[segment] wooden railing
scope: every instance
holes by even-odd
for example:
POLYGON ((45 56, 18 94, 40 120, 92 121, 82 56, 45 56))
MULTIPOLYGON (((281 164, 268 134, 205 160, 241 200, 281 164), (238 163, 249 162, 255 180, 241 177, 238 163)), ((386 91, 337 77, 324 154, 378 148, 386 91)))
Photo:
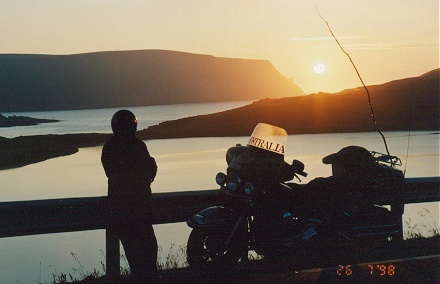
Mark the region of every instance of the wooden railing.
MULTIPOLYGON (((108 207, 108 197, 89 197, 85 198, 76 198, 7 202, 0 202, 0 238, 29 235, 68 232, 101 229, 106 229, 106 272, 108 277, 117 277, 120 269, 120 253, 119 240, 109 228, 108 207)), ((153 214, 154 224, 185 222, 195 213, 204 208, 218 203, 217 196, 218 190, 199 190, 168 193, 153 193, 153 214)), ((378 204, 385 205, 392 204, 392 211, 397 211, 400 217, 400 225, 403 212, 404 204, 440 201, 440 176, 430 178, 410 178, 405 180, 405 185, 400 200, 395 200, 395 196, 386 196, 380 200, 378 204)))

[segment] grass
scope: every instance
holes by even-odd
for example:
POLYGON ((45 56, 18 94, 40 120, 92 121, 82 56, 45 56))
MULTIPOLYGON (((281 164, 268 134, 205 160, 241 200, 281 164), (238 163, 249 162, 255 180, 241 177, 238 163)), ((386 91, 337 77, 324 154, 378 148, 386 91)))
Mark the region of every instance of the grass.
MULTIPOLYGON (((78 257, 75 253, 71 252, 70 254, 74 259, 77 265, 76 267, 72 268, 72 273, 62 273, 58 274, 55 268, 51 266, 55 272, 52 274, 53 280, 51 283, 55 284, 62 283, 73 283, 81 281, 87 279, 97 279, 104 276, 106 272, 105 268, 105 264, 101 260, 101 267, 102 271, 98 270, 99 269, 94 268, 93 272, 90 272, 83 266, 78 257), (73 275, 79 275, 78 276, 73 275)), ((101 250, 102 254, 104 252, 101 250)))
MULTIPOLYGON (((92 280, 97 280, 105 276, 106 272, 105 262, 101 261, 101 268, 99 269, 94 268, 94 270, 90 272, 84 267, 76 254, 70 252, 70 254, 74 259, 77 266, 72 269, 72 273, 67 274, 63 273, 58 274, 54 266, 53 280, 50 284, 83 283, 99 283, 92 280)), ((413 225, 412 226, 411 219, 404 222, 407 228, 405 231, 404 238, 408 241, 417 241, 417 239, 431 239, 438 240, 440 237, 440 230, 429 211, 425 208, 417 213, 423 218, 424 222, 413 225)), ((166 254, 161 246, 158 248, 158 255, 157 266, 160 272, 161 271, 187 267, 188 265, 186 258, 186 246, 182 245, 178 246, 171 244, 170 248, 166 254)), ((122 276, 126 276, 130 275, 130 270, 128 262, 125 255, 121 255, 121 262, 120 273, 122 276)), ((260 256, 250 254, 250 260, 261 260, 260 256)), ((104 258, 105 260, 105 255, 104 251, 100 250, 104 258)))
MULTIPOLYGON (((103 261, 101 261, 101 269, 94 268, 92 272, 88 271, 82 264, 76 253, 71 252, 70 254, 74 259, 76 264, 71 273, 58 273, 54 266, 49 266, 54 269, 54 273, 52 275, 53 279, 52 284, 81 283, 85 281, 90 281, 104 277, 106 273, 106 267, 103 261)), ((176 248, 176 244, 172 244, 167 254, 164 253, 162 246, 159 246, 158 251, 158 255, 157 266, 159 270, 163 270, 187 267, 188 265, 186 258, 186 246, 181 245, 176 248)), ((120 275, 125 276, 130 275, 130 270, 127 258, 123 253, 121 257, 120 275)), ((103 250, 100 250, 104 258, 105 260, 105 254, 103 250)))
POLYGON ((187 267, 188 265, 186 258, 186 246, 181 245, 176 248, 175 249, 175 244, 171 244, 170 250, 169 251, 165 258, 162 261, 162 257, 164 254, 161 246, 159 246, 158 253, 158 255, 157 266, 159 270, 172 269, 178 268, 187 267))
POLYGON ((418 212, 419 216, 423 218, 426 221, 424 222, 413 225, 411 223, 411 219, 404 222, 408 229, 404 235, 404 239, 424 238, 429 237, 436 237, 440 235, 439 227, 437 225, 429 211, 425 208, 418 212))

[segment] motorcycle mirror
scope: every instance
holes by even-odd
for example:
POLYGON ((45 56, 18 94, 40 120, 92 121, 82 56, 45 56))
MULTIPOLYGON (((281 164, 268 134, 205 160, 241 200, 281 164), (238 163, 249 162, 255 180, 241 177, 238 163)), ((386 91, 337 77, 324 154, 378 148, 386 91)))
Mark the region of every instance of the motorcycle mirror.
POLYGON ((295 173, 305 177, 307 177, 307 173, 305 172, 304 171, 305 166, 301 161, 297 160, 293 160, 292 165, 291 165, 295 172, 295 173))
POLYGON ((216 178, 216 183, 221 186, 223 186, 225 183, 226 179, 226 175, 224 173, 220 172, 219 173, 218 172, 216 176, 215 180, 216 178))
POLYGON ((296 172, 303 172, 305 167, 305 166, 301 161, 294 159, 292 162, 292 168, 293 166, 296 170, 296 172))

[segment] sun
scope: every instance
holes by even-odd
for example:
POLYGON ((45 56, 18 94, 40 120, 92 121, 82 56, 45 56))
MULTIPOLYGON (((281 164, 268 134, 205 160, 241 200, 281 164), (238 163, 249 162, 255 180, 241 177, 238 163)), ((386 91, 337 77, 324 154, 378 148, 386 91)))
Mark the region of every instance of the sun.
POLYGON ((319 63, 317 64, 313 67, 314 72, 318 74, 320 74, 324 72, 325 72, 326 68, 324 64, 319 63))

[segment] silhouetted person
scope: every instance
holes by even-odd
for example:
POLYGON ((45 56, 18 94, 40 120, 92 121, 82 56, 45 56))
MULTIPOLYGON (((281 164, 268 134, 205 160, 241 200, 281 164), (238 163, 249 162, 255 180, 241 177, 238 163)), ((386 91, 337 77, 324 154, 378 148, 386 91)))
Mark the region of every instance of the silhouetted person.
POLYGON ((111 201, 112 219, 115 229, 122 244, 130 267, 132 277, 135 283, 151 283, 157 280, 157 268, 156 264, 158 247, 151 220, 151 184, 156 176, 157 168, 156 162, 150 155, 144 142, 135 137, 137 126, 137 118, 133 113, 127 110, 119 110, 113 115, 111 124, 114 135, 105 144, 102 151, 101 161, 108 179, 108 195, 111 201))

